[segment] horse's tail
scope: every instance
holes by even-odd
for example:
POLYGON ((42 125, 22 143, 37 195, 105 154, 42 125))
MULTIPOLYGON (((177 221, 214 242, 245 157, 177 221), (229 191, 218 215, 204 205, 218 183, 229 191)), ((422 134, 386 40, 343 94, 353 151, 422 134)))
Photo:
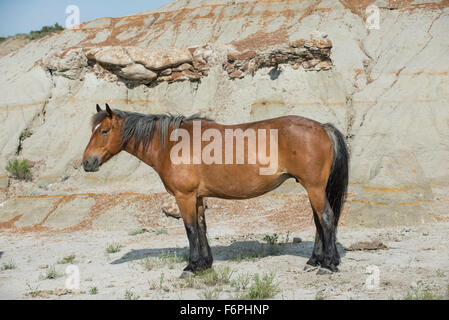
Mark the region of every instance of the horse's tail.
POLYGON ((331 124, 327 123, 322 125, 323 128, 327 133, 332 142, 334 150, 334 156, 331 170, 326 187, 326 195, 335 217, 335 225, 337 225, 346 197, 348 184, 349 168, 349 155, 345 139, 342 133, 331 124))

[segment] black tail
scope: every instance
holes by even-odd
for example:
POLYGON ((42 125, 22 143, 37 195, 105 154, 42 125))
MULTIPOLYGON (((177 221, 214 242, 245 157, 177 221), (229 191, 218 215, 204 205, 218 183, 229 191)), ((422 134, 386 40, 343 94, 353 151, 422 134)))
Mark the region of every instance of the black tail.
POLYGON ((326 195, 335 217, 335 225, 337 225, 346 197, 348 184, 349 168, 349 155, 344 136, 340 131, 331 124, 328 123, 323 125, 324 130, 326 131, 332 142, 334 149, 334 157, 332 166, 326 189, 326 195))

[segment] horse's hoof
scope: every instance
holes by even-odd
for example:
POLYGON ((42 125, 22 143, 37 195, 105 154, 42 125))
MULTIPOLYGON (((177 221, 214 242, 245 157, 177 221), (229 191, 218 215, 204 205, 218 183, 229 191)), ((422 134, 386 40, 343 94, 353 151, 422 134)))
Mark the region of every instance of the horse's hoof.
POLYGON ((319 266, 314 266, 307 264, 306 264, 304 268, 304 271, 309 272, 316 270, 318 267, 319 266))
POLYGON ((331 274, 335 272, 338 272, 338 268, 335 266, 329 265, 331 266, 321 266, 319 270, 317 271, 317 275, 322 275, 331 274))
POLYGON ((306 263, 306 265, 308 265, 312 267, 316 267, 320 265, 320 263, 318 259, 314 257, 311 257, 306 263))
POLYGON ((180 277, 180 279, 190 279, 194 277, 194 273, 190 271, 183 271, 180 277))
POLYGON ((330 270, 325 268, 321 268, 317 271, 316 275, 326 275, 334 273, 330 270))

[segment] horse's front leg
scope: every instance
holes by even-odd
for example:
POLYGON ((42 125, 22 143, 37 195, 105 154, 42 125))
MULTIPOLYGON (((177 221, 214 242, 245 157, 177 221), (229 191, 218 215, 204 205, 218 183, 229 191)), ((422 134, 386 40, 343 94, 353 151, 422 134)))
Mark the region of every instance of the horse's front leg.
POLYGON ((184 271, 190 271, 194 272, 206 269, 210 267, 209 263, 206 260, 203 252, 202 245, 203 240, 202 233, 199 226, 198 209, 198 201, 195 195, 191 194, 187 195, 183 194, 176 195, 176 200, 180 210, 184 223, 189 243, 190 251, 189 262, 184 271))

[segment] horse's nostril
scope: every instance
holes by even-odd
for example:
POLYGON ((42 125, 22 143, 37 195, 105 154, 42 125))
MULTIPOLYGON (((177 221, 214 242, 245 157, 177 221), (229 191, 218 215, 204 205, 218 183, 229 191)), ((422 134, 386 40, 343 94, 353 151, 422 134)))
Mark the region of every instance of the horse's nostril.
POLYGON ((89 163, 87 159, 85 160, 84 160, 82 164, 85 171, 87 171, 89 168, 89 163))

